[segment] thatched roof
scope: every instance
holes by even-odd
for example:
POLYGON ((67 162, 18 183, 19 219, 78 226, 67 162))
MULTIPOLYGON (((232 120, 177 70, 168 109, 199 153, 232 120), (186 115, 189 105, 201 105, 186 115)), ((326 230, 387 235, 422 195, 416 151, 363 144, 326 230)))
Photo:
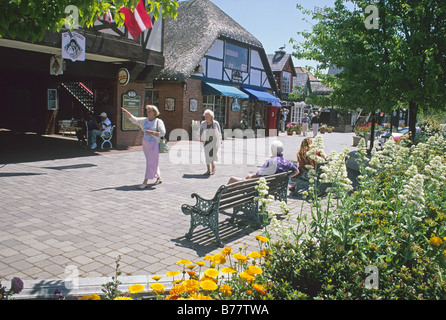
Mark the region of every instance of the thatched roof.
POLYGON ((209 0, 188 0, 190 1, 179 2, 178 15, 176 19, 168 18, 164 20, 164 48, 165 64, 164 68, 157 77, 159 79, 166 79, 182 81, 186 79, 193 74, 195 68, 217 39, 224 38, 244 43, 260 49, 259 51, 264 51, 262 43, 209 0))

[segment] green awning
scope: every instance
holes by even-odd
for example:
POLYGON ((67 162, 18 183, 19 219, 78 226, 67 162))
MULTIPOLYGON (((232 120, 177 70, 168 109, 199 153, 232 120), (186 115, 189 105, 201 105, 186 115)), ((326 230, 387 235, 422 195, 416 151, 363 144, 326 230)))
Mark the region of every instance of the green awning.
POLYGON ((249 97, 248 95, 235 87, 227 85, 218 84, 206 82, 203 82, 202 90, 202 94, 205 95, 216 95, 233 97, 238 98, 243 98, 248 99, 249 97))

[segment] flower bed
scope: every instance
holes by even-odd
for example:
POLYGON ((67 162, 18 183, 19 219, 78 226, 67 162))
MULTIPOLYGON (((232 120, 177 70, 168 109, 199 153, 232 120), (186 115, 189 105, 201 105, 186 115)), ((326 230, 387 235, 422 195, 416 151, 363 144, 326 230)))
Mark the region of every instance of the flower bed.
MULTIPOLYGON (((178 270, 167 271, 165 275, 152 278, 148 283, 131 285, 125 293, 119 289, 119 263, 111 282, 104 284, 102 294, 89 294, 80 299, 137 299, 148 293, 155 299, 295 299, 353 300, 364 299, 444 299, 446 294, 446 138, 441 134, 437 134, 414 146, 408 147, 391 139, 368 160, 364 139, 359 142, 357 155, 359 169, 358 186, 354 191, 345 165, 349 152, 348 148, 339 154, 331 153, 328 165, 324 165, 326 158, 322 137, 317 135, 309 154, 318 168, 309 170, 310 187, 303 195, 307 197, 311 215, 309 220, 299 212, 290 212, 283 202, 280 221, 268 207, 271 200, 264 179, 260 179, 258 188, 260 207, 271 223, 265 227, 264 236, 257 236, 259 251, 233 253, 231 248, 227 247, 217 254, 208 256, 201 261, 178 260, 178 270), (329 185, 327 192, 322 201, 316 180, 329 185), (171 285, 166 287, 166 278, 171 285)), ((19 292, 24 284, 15 279, 11 285, 11 294, 19 292)))

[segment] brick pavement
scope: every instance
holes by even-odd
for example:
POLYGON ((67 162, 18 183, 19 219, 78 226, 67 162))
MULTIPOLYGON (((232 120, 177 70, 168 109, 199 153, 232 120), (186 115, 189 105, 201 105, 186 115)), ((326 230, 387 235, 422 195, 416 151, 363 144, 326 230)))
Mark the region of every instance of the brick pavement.
MULTIPOLYGON (((0 278, 6 286, 12 277, 21 277, 29 288, 28 293, 36 293, 47 285, 65 285, 63 281, 78 275, 80 282, 94 283, 113 275, 117 257, 121 255, 120 268, 124 277, 133 277, 133 281, 140 281, 140 276, 164 275, 166 271, 179 269, 176 263, 180 258, 198 262, 205 255, 220 252, 208 230, 197 228, 191 241, 184 238, 189 226, 189 217, 182 213, 180 208, 183 203, 193 204, 194 200, 189 196, 193 191, 205 197, 212 197, 219 185, 226 183, 231 175, 242 176, 255 172, 269 153, 269 143, 273 138, 225 140, 215 176, 204 177, 205 165, 199 162, 202 153, 198 141, 177 142, 169 154, 160 154, 160 169, 164 182, 160 185, 152 186, 144 190, 137 189, 143 178, 145 159, 139 146, 129 151, 87 151, 91 156, 67 157, 60 156, 52 160, 28 161, 0 164, 0 179, 2 186, 0 209, 0 278), (182 148, 188 156, 181 158, 174 148, 182 148)), ((249 252, 258 248, 254 235, 262 234, 262 230, 255 230, 246 223, 233 225, 226 221, 227 216, 223 213, 220 217, 220 229, 222 241, 236 251, 240 246, 249 252)), ((334 133, 323 135, 326 152, 341 151, 346 147, 353 151, 351 133, 334 133)), ((297 149, 303 137, 279 136, 285 145, 285 157, 295 160, 297 149)), ((288 200, 292 214, 299 211, 302 200, 292 196, 288 200)))

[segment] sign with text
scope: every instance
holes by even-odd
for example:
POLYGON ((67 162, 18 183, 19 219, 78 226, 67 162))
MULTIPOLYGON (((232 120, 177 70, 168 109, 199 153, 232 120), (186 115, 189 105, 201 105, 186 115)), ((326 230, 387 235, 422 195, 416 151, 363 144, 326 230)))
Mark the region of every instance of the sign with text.
POLYGON ((85 61, 85 52, 86 54, 85 45, 86 40, 84 36, 76 32, 66 32, 62 34, 62 58, 72 60, 73 62, 78 61, 85 61))
MULTIPOLYGON (((122 107, 126 109, 132 114, 137 117, 141 117, 141 110, 142 100, 140 95, 139 95, 134 91, 128 91, 128 92, 122 95, 122 107)), ((122 130, 139 130, 140 128, 136 125, 130 122, 130 121, 127 116, 122 116, 122 130)))

